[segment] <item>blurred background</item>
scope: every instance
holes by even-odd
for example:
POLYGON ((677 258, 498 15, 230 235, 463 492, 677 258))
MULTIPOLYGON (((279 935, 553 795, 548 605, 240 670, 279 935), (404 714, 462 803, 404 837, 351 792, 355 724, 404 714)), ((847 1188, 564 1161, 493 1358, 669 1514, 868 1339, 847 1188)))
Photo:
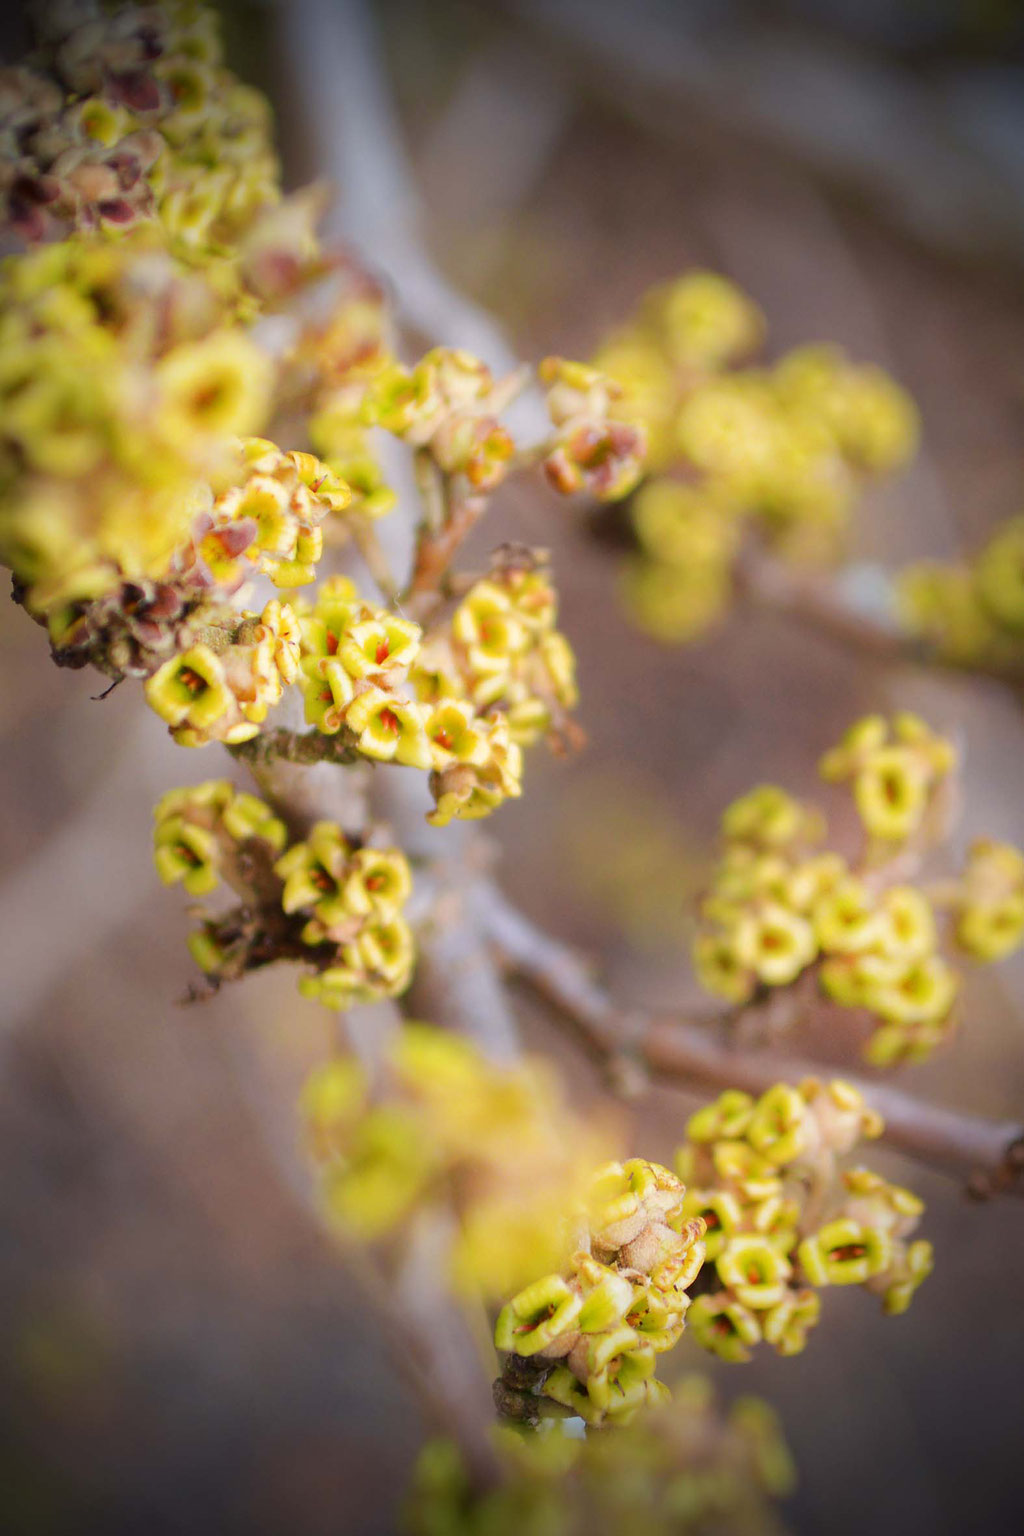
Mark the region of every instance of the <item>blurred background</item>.
MULTIPOLYGON (((324 172, 322 140, 347 111, 339 219, 348 239, 400 287, 411 256, 498 320, 521 357, 587 356, 649 285, 697 264, 722 270, 749 291, 768 315, 768 355, 824 338, 892 371, 920 404, 925 438, 915 467, 868 498, 855 528, 855 555, 887 566, 971 549, 1024 502, 1024 11, 1016 0, 629 0, 443 0, 358 6, 337 0, 333 18, 376 49, 378 70, 362 97, 336 57, 303 55, 319 5, 226 7, 230 62, 274 99, 290 182, 324 172), (401 205, 372 172, 383 123, 408 175, 401 205), (324 98, 333 68, 347 95, 324 98)), ((40 632, 11 604, 1 608, 0 969, 0 1529, 20 1532, 384 1533, 393 1530, 404 1477, 426 1429, 375 1325, 301 1201, 300 1149, 272 1138, 308 1065, 322 1057, 329 1024, 282 973, 253 979, 198 1007, 178 1006, 190 978, 179 895, 159 888, 149 862, 150 807, 162 790, 222 771, 222 762, 181 754, 131 687, 92 702, 93 678, 53 668, 40 632)), ((810 794, 818 755, 859 712, 905 706, 962 735, 968 750, 963 844, 983 833, 1024 844, 1024 717, 999 686, 869 663, 766 613, 744 613, 698 646, 664 649, 627 626, 616 604, 617 541, 537 487, 500 498, 480 547, 511 537, 550 547, 578 660, 588 749, 568 763, 531 754, 526 795, 492 820, 505 887, 540 924, 598 957, 618 997, 683 1010, 696 996, 687 960, 686 906, 708 865, 720 809, 751 783, 769 779, 810 794)), ((806 1355, 729 1368, 683 1345, 679 1368, 713 1373, 726 1397, 757 1390, 779 1409, 802 1474, 788 1517, 795 1533, 1004 1533, 1021 1529, 1024 1209, 1018 1201, 971 1207, 954 1184, 887 1155, 878 1166, 925 1195, 937 1269, 905 1319, 886 1320, 862 1294, 831 1293, 806 1355)), ((970 979, 965 1027, 936 1061, 903 1073, 908 1090, 995 1117, 1024 1108, 1024 968, 1019 960, 970 979)), ((660 1090, 637 1106, 645 1155, 668 1156, 693 1101, 660 1090)), ((581 1095, 598 1089, 552 1024, 520 1000, 529 1041, 571 1062, 581 1095)))

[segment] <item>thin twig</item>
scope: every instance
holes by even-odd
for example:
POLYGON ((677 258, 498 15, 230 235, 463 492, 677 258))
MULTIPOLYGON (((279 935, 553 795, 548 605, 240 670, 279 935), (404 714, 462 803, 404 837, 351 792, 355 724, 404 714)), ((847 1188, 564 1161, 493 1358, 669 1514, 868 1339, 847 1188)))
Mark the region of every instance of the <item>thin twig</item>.
POLYGON ((994 680, 1019 692, 1024 686, 1024 653, 1018 658, 983 658, 969 664, 943 655, 939 649, 887 617, 856 603, 828 576, 803 574, 760 554, 745 555, 734 572, 738 592, 746 600, 786 616, 814 632, 829 637, 843 647, 884 662, 899 662, 943 669, 994 680))
POLYGON ((413 571, 407 591, 403 598, 403 606, 417 619, 427 618, 445 594, 445 581, 457 551, 475 526, 486 507, 485 498, 467 495, 451 503, 441 528, 434 533, 426 522, 422 524, 417 542, 413 571))
POLYGON ((351 765, 360 760, 356 746, 354 733, 343 728, 335 734, 327 735, 315 729, 307 732, 297 732, 283 727, 266 730, 251 739, 230 747, 231 755, 253 768, 269 766, 277 761, 305 765, 321 762, 351 765))
MULTIPOLYGON (((820 1065, 766 1051, 739 1051, 729 1045, 711 1020, 704 1024, 619 1007, 571 949, 537 929, 491 885, 481 882, 473 900, 475 914, 505 963, 559 1012, 571 1020, 599 1059, 632 1058, 658 1080, 715 1088, 737 1087, 758 1094, 780 1079, 798 1081, 821 1073, 820 1065)), ((1024 1196, 1024 1125, 1012 1122, 995 1122, 922 1102, 888 1085, 844 1075, 885 1119, 885 1140, 896 1149, 968 1181, 969 1191, 979 1196, 1007 1190, 1024 1196)))

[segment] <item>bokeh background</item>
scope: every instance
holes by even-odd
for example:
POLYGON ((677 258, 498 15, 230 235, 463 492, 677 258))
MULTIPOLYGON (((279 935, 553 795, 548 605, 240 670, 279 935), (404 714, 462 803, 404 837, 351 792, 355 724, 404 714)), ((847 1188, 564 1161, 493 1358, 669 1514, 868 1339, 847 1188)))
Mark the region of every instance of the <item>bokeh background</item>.
MULTIPOLYGON (((222 770, 172 747, 130 687, 94 703, 90 678, 53 669, 42 636, 13 605, 0 609, 0 977, 0 1529, 21 1532, 390 1533, 405 1475, 426 1428, 382 1336, 296 1193, 303 1175, 288 1116, 296 1081, 323 1052, 328 1025, 285 976, 262 975, 199 1007, 178 1006, 190 976, 179 897, 158 887, 149 863, 150 805, 163 789, 222 770)), ((362 216, 345 233, 372 263, 389 228, 412 229, 438 274, 498 319, 521 356, 586 355, 647 286, 695 264, 716 267, 743 284, 767 311, 770 353, 825 338, 892 370, 921 405, 925 442, 915 467, 866 501, 854 532, 855 555, 886 565, 969 549, 1024 504, 1024 18, 1016 0, 629 0, 477 0, 352 6, 336 0, 347 25, 372 27, 413 201, 401 210, 348 197, 362 216)), ((898 704, 960 733, 969 748, 963 843, 984 832, 1024 844, 1024 717, 999 687, 868 662, 771 615, 744 613, 697 647, 664 650, 626 626, 614 596, 621 534, 613 518, 595 526, 537 488, 500 500, 483 542, 512 537, 550 547, 563 596, 562 623, 579 652, 587 751, 568 763, 530 757, 526 795, 491 821, 507 889, 538 922, 597 956, 618 996, 684 1009, 694 999, 684 910, 706 867, 721 806, 758 779, 811 792, 817 755, 858 712, 898 704)), ((726 1368, 681 1345, 681 1368, 711 1370, 725 1395, 758 1390, 778 1407, 802 1473, 788 1516, 795 1533, 989 1535, 1020 1530, 1024 1466, 1019 1450, 1024 1392, 1024 1205, 969 1206, 951 1182, 888 1157, 878 1162, 925 1195, 938 1266, 906 1319, 884 1320, 868 1297, 833 1293, 805 1356, 726 1368)), ((904 1074, 909 1090, 996 1117, 1024 1108, 1024 967, 1017 961, 970 982, 966 1027, 937 1061, 904 1074)), ((290 180, 314 175, 326 111, 288 39, 296 8, 230 4, 225 11, 233 64, 275 99, 290 180)), ((659 1090, 637 1106, 645 1154, 668 1155, 693 1101, 659 1090)), ((521 998, 529 1041, 571 1063, 580 1095, 598 1090, 569 1043, 521 998)), ((372 163, 372 144, 355 140, 354 177, 372 163)), ((12 16, 4 51, 17 54, 19 21, 12 16)))

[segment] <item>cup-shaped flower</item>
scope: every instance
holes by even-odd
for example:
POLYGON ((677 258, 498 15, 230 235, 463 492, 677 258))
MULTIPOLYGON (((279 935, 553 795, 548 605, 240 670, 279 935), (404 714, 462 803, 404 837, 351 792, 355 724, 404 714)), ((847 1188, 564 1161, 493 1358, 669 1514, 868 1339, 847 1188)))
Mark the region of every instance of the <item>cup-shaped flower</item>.
POLYGON ((806 919, 775 902, 766 902, 763 906, 742 916, 735 925, 733 936, 738 959, 744 967, 754 971, 760 980, 768 985, 781 986, 791 982, 815 959, 817 948, 813 927, 806 919))
POLYGON ((393 916, 404 906, 411 892, 412 883, 408 860, 398 850, 388 849, 363 848, 353 853, 344 887, 345 904, 349 911, 363 914, 374 911, 386 918, 393 916))
POLYGON ((272 813, 269 807, 255 795, 237 792, 225 807, 222 814, 223 825, 232 838, 240 842, 254 837, 266 843, 275 851, 281 852, 287 840, 287 833, 284 823, 272 813))
POLYGON ((674 1347, 683 1333, 690 1298, 684 1295, 669 1297, 655 1287, 649 1285, 635 1288, 633 1302, 626 1315, 626 1321, 633 1330, 652 1347, 657 1355, 674 1347))
POLYGON ((419 649, 421 630, 417 624, 382 611, 378 617, 350 624, 339 644, 338 657, 353 678, 363 678, 407 668, 414 661, 419 649))
POLYGON ((723 814, 721 824, 722 836, 731 842, 748 843, 756 847, 776 849, 786 847, 817 828, 817 824, 802 804, 780 787, 766 784, 752 790, 732 803, 723 814))
MULTIPOLYGON (((196 645, 165 663, 146 681, 145 692, 150 706, 173 728, 189 726, 200 732, 206 731, 232 708, 234 700, 226 682, 224 668, 219 658, 206 645, 196 645)), ((257 733, 255 726, 249 734, 257 733)))
POLYGON ((735 1138, 743 1136, 746 1132, 754 1113, 755 1101, 752 1096, 741 1090, 730 1089, 724 1091, 713 1103, 696 1112, 687 1123, 686 1134, 689 1140, 699 1142, 713 1142, 723 1138, 735 1138))
POLYGON ((735 1195, 729 1190, 712 1188, 700 1189, 689 1187, 684 1198, 683 1209, 686 1216, 697 1216, 704 1220, 706 1232, 706 1255, 709 1260, 715 1260, 729 1239, 739 1230, 742 1218, 741 1207, 735 1195))
POLYGON ((415 958, 415 945, 411 929, 404 918, 396 915, 367 924, 353 944, 362 966, 375 978, 386 995, 394 995, 401 992, 408 985, 415 958))
POLYGON ((326 925, 336 921, 348 911, 344 891, 351 846, 339 826, 323 820, 315 824, 305 841, 293 844, 275 863, 275 872, 284 882, 282 909, 289 914, 304 910, 313 911, 326 925))
POLYGON ((757 1315, 724 1292, 701 1295, 694 1300, 687 1315, 688 1330, 700 1345, 732 1364, 750 1360, 750 1349, 762 1339, 762 1327, 757 1315))
POLYGON ((741 960, 733 931, 719 932, 697 932, 693 946, 693 964, 699 982, 706 990, 735 1004, 742 1004, 752 996, 756 986, 756 975, 741 960))
POLYGON ((358 748, 364 755, 383 761, 394 761, 423 769, 431 767, 431 748, 424 724, 422 709, 418 704, 403 700, 372 684, 354 698, 346 712, 345 723, 358 737, 358 748))
POLYGON ((754 1233, 735 1235, 729 1238, 716 1260, 716 1268, 722 1284, 730 1288, 741 1304, 758 1312, 776 1306, 784 1299, 792 1267, 776 1246, 765 1236, 754 1233))
POLYGON ((808 1117, 806 1103, 798 1090, 786 1084, 779 1083, 767 1090, 758 1101, 747 1129, 748 1140, 758 1153, 774 1165, 785 1165, 797 1159, 808 1146, 808 1117))
POLYGON ((216 836, 211 829, 195 824, 181 815, 170 815, 158 822, 154 835, 154 861, 160 880, 167 885, 181 882, 190 896, 200 897, 212 891, 219 882, 220 847, 216 836))
POLYGON ((578 1322, 583 1303, 579 1290, 572 1287, 560 1276, 552 1274, 528 1286, 503 1307, 496 1322, 494 1340, 498 1349, 524 1356, 534 1355, 553 1346, 561 1339, 578 1334, 578 1322))
POLYGON ((896 886, 884 891, 881 901, 881 910, 885 920, 885 932, 881 942, 884 953, 908 960, 922 958, 935 950, 937 935, 934 912, 928 899, 923 892, 912 886, 896 886))
POLYGON ((430 743, 434 768, 439 771, 452 762, 461 762, 481 766, 488 762, 491 754, 490 746, 483 731, 479 727, 474 707, 465 700, 449 699, 439 703, 426 717, 425 728, 430 743))
POLYGON ((652 1343, 626 1324, 621 1323, 603 1333, 583 1336, 571 1355, 571 1367, 584 1379, 591 1402, 602 1413, 614 1418, 625 1414, 646 1400, 646 1382, 653 1376, 656 1366, 656 1356, 652 1343))
POLYGON ((326 735, 336 735, 346 722, 345 713, 354 696, 354 686, 351 676, 336 656, 310 657, 303 661, 299 679, 303 694, 305 720, 326 735))
POLYGON ((878 945, 886 937, 887 925, 864 882, 851 876, 842 880, 830 890, 826 891, 815 904, 813 911, 814 932, 820 948, 828 954, 859 954, 878 945))
POLYGON ((454 612, 452 619, 452 633, 456 640, 466 647, 469 666, 474 673, 485 675, 506 672, 513 657, 522 652, 528 644, 528 634, 506 591, 492 581, 483 580, 476 583, 454 612))
POLYGON ((585 1253, 576 1258, 574 1267, 577 1284, 582 1288, 583 1298, 577 1325, 582 1333, 602 1333, 622 1321, 634 1303, 634 1287, 632 1282, 614 1268, 600 1263, 585 1253))
POLYGON ((814 1286, 862 1284, 888 1267, 892 1254, 892 1241, 887 1233, 848 1217, 840 1217, 827 1223, 816 1233, 802 1240, 797 1251, 798 1262, 809 1280, 814 1286))
POLYGON ((899 841, 908 838, 921 823, 927 803, 929 778, 925 767, 913 753, 900 745, 880 749, 860 768, 854 782, 854 797, 858 812, 865 827, 873 836, 889 841, 899 841))
POLYGON ((959 983, 955 970, 940 956, 932 955, 910 963, 897 979, 887 985, 879 985, 870 991, 871 1008, 888 1022, 905 1025, 936 1022, 948 1015, 957 994, 959 983))
POLYGON ((765 1341, 769 1343, 783 1356, 791 1356, 801 1352, 805 1347, 809 1331, 816 1325, 820 1318, 821 1302, 817 1292, 809 1288, 794 1290, 789 1288, 779 1303, 763 1315, 761 1322, 765 1341))

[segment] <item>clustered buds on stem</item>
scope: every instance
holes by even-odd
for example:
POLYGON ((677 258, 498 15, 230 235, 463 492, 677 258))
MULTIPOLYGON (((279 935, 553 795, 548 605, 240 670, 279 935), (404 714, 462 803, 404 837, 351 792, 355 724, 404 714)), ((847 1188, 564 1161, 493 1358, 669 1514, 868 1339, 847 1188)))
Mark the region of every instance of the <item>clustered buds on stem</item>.
POLYGON ((1024 517, 1018 516, 1001 525, 969 563, 920 562, 906 569, 900 580, 900 596, 904 620, 910 630, 933 646, 942 658, 954 665, 1014 675, 1019 685, 1023 673, 1021 645, 1024 634, 1024 517))
POLYGON ((735 366, 762 340, 764 317, 739 289, 716 274, 697 271, 646 295, 634 319, 608 337, 594 361, 619 387, 611 414, 645 429, 649 437, 648 480, 633 503, 633 524, 640 548, 622 573, 625 606, 642 627, 663 641, 685 641, 707 629, 730 604, 733 566, 745 543, 767 544, 786 558, 803 561, 835 557, 858 490, 865 482, 900 467, 913 454, 917 436, 917 414, 908 396, 879 369, 851 364, 838 349, 818 345, 796 349, 769 369, 735 366))
POLYGON ((576 1235, 579 1243, 566 1269, 533 1282, 507 1303, 497 1318, 494 1343, 506 1356, 503 1374, 496 1386, 496 1404, 509 1416, 530 1421, 558 1412, 581 1416, 586 1423, 627 1422, 644 1406, 665 1401, 669 1393, 655 1375, 658 1355, 672 1348, 681 1336, 690 1299, 687 1292, 704 1263, 704 1223, 701 1217, 686 1218, 683 1185, 667 1168, 641 1159, 608 1164, 595 1173, 576 1235))
POLYGON ((811 977, 824 996, 870 1020, 874 1030, 864 1047, 866 1058, 878 1067, 923 1059, 953 1031, 959 972, 942 948, 941 916, 951 913, 948 938, 951 949, 975 961, 1001 959, 1024 939, 1024 857, 1004 844, 979 843, 960 880, 928 885, 906 879, 908 865, 942 837, 956 759, 954 748, 914 716, 902 714, 889 723, 878 715, 861 720, 820 763, 825 780, 849 784, 867 840, 858 863, 820 845, 825 833, 824 817, 775 786, 760 786, 727 808, 721 823, 725 848, 701 907, 693 957, 702 985, 741 1008, 777 988, 795 988, 811 977))
POLYGON ((543 467, 549 482, 564 495, 586 490, 598 500, 617 500, 633 489, 643 471, 647 445, 647 434, 641 423, 616 420, 613 405, 624 393, 614 380, 594 368, 564 358, 548 357, 539 368, 540 377, 547 389, 547 407, 556 431, 544 454, 543 467))
MULTIPOLYGON (((60 0, 43 6, 39 50, 30 66, 0 72, 0 432, 0 558, 13 569, 15 597, 48 632, 57 662, 145 680, 145 697, 183 747, 220 743, 261 771, 286 762, 393 763, 430 773, 434 825, 482 817, 521 793, 522 751, 545 735, 556 748, 574 741, 575 667, 543 551, 504 546, 482 572, 453 573, 454 559, 493 491, 515 472, 538 464, 555 490, 614 500, 655 469, 633 505, 643 555, 627 574, 627 596, 649 630, 673 638, 701 629, 724 604, 735 559, 751 536, 798 557, 833 547, 859 483, 904 461, 917 435, 914 408, 893 382, 824 348, 802 349, 769 370, 729 370, 761 337, 759 311, 725 280, 700 272, 654 293, 593 367, 552 356, 538 368, 552 428, 538 444, 517 445, 501 418, 527 373, 496 380, 479 358, 438 346, 409 367, 395 354, 384 296, 375 280, 317 242, 318 193, 282 198, 266 103, 222 67, 213 13, 187 0, 135 7, 60 0), (423 505, 409 585, 399 592, 372 526, 395 503, 374 451, 381 431, 410 447, 423 505), (316 317, 299 317, 284 345, 254 323, 314 278, 331 279, 316 317), (371 601, 335 569, 307 596, 336 547, 354 543, 384 601, 371 601), (265 724, 292 684, 301 690, 308 733, 265 724), (303 446, 285 452, 273 438, 299 431, 303 446)), ((757 1100, 733 1091, 691 1119, 675 1172, 644 1159, 615 1160, 602 1131, 579 1122, 542 1066, 500 1069, 452 1033, 406 1023, 371 1071, 343 1057, 313 1075, 302 1099, 327 1207, 340 1232, 420 1289, 421 1311, 440 1303, 417 1267, 425 1238, 458 1295, 497 1306, 498 1408, 521 1425, 578 1415, 591 1427, 622 1424, 668 1396, 654 1369, 691 1321, 697 1342, 731 1360, 762 1338, 786 1355, 801 1349, 826 1284, 861 1284, 899 1313, 931 1267, 930 1244, 910 1240, 922 1203, 863 1168, 837 1175, 836 1160, 881 1125, 847 1084, 776 1085, 757 1100)), ((819 848, 825 821, 773 786, 757 788, 725 812, 725 853, 703 905, 695 956, 704 983, 740 1006, 812 974, 823 994, 872 1018, 871 1061, 919 1059, 949 1032, 959 976, 939 949, 939 913, 962 954, 998 960, 1024 938, 1024 855, 1002 844, 976 843, 963 877, 925 890, 901 872, 941 830, 955 753, 913 716, 862 721, 821 764, 826 779, 849 783, 868 840, 858 863, 819 848)), ((224 912, 200 907, 189 949, 213 985, 283 959, 303 966, 300 993, 338 1010, 405 991, 414 963, 406 856, 323 819, 297 837, 272 804, 218 779, 165 794, 154 812, 157 874, 201 903, 226 885, 238 900, 224 912)), ((478 1505, 446 1450, 424 1461, 420 1513, 424 1531, 621 1530, 623 1509, 652 1529, 761 1529, 761 1491, 782 1491, 789 1468, 767 1409, 739 1404, 726 1428, 711 1419, 701 1387, 686 1387, 676 1412, 654 1415, 645 1436, 503 1438, 501 1454, 521 1477, 478 1505)), ((1011 524, 957 586, 955 648, 995 647, 1022 629, 1020 529, 1011 524)))
POLYGON ((881 1296, 886 1313, 903 1312, 933 1265, 930 1242, 906 1242, 925 1208, 918 1198, 861 1167, 838 1174, 836 1162, 862 1139, 881 1135, 882 1121, 848 1083, 808 1080, 795 1087, 779 1083, 757 1098, 733 1089, 691 1118, 675 1164, 688 1185, 684 1210, 706 1223, 707 1261, 687 1320, 695 1340, 727 1361, 744 1361, 762 1339, 784 1356, 800 1352, 820 1315, 819 1289, 831 1284, 859 1284, 881 1296))
POLYGON ((226 779, 168 792, 156 806, 154 840, 156 870, 165 884, 182 883, 189 896, 206 897, 224 880, 242 899, 242 905, 218 916, 206 915, 188 940, 192 956, 214 984, 282 959, 298 960, 312 969, 298 981, 300 993, 336 1009, 401 993, 410 982, 415 943, 402 911, 412 890, 408 863, 399 850, 356 845, 334 823, 317 822, 305 840, 290 843, 285 826, 258 797, 238 792, 226 779))
POLYGON ((31 243, 90 231, 110 237, 157 220, 175 245, 191 257, 216 266, 221 282, 237 283, 237 263, 225 259, 233 246, 257 250, 259 219, 280 200, 278 166, 271 142, 269 106, 261 94, 241 84, 222 64, 216 12, 183 0, 111 9, 88 0, 54 0, 34 7, 40 46, 30 66, 8 67, 0 75, 0 130, 6 148, 0 171, 0 223, 9 234, 31 243))

